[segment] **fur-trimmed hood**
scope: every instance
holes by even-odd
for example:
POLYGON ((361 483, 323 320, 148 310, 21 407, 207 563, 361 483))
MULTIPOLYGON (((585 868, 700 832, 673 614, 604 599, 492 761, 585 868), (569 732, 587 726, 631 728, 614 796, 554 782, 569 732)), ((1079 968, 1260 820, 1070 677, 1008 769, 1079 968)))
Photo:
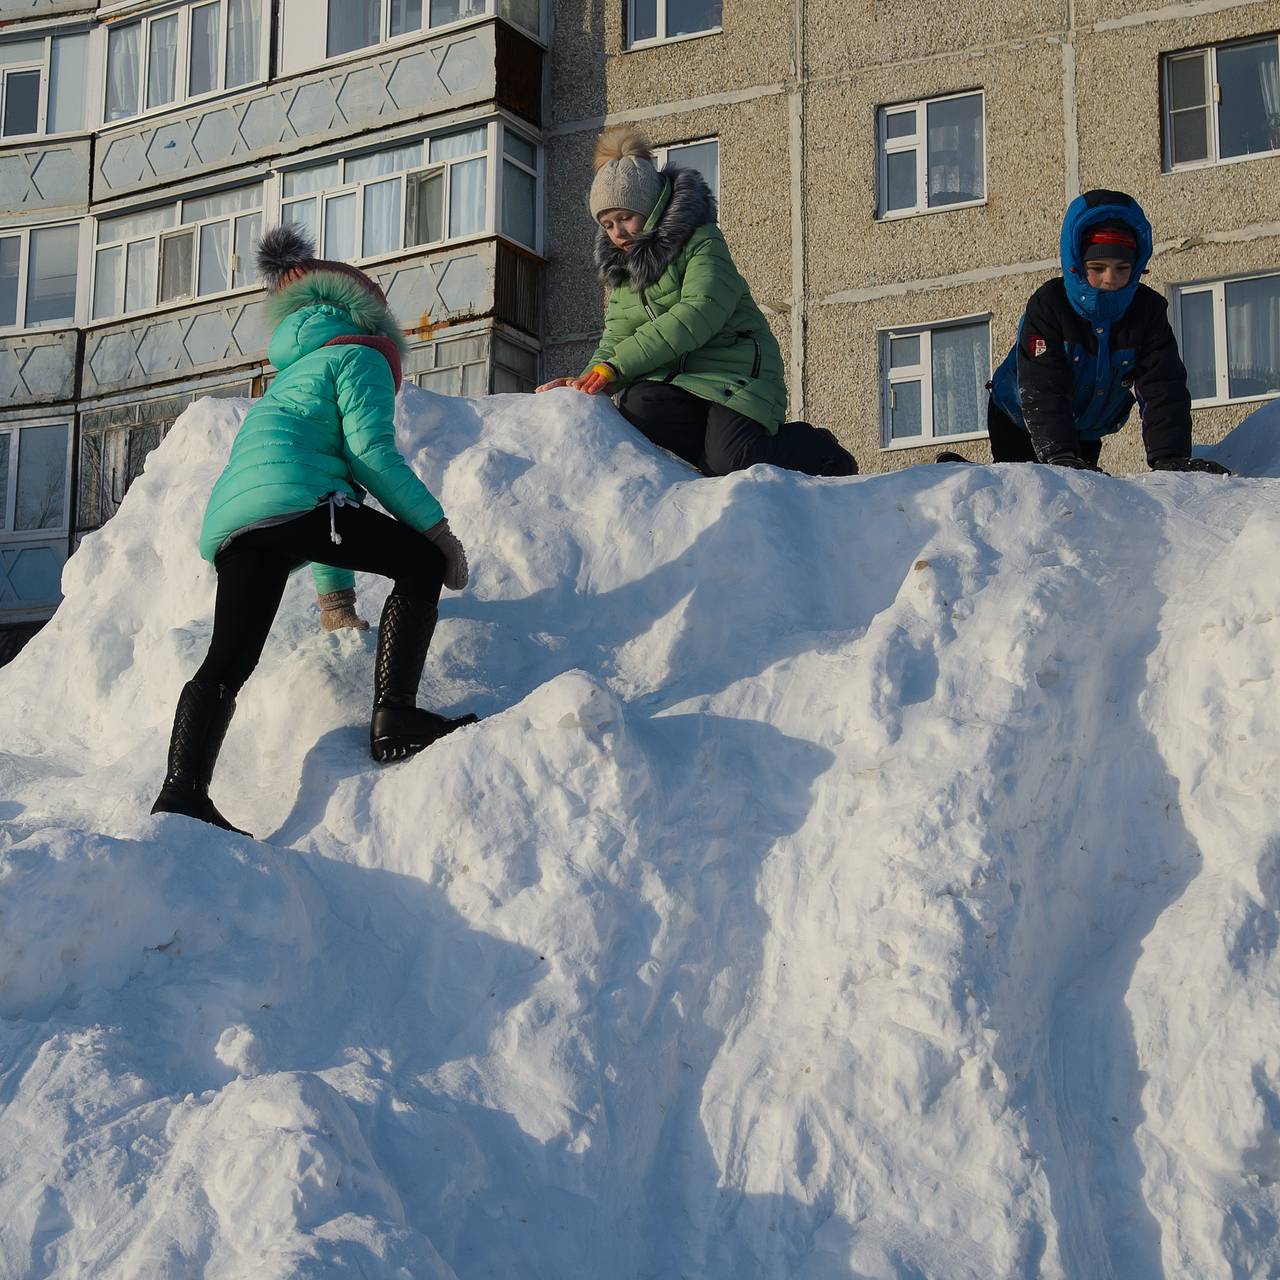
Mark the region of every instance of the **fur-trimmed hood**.
POLYGON ((680 253, 697 227, 717 221, 716 202, 704 178, 696 170, 668 165, 661 171, 664 182, 663 195, 642 232, 636 236, 627 253, 613 245, 603 228, 598 228, 594 248, 595 262, 602 281, 614 288, 629 283, 638 289, 651 288, 680 253))
POLYGON ((268 323, 277 330, 286 319, 307 308, 327 305, 344 309, 358 333, 389 339, 402 355, 408 348, 402 330, 390 310, 356 279, 335 271, 314 270, 270 295, 266 301, 268 323))

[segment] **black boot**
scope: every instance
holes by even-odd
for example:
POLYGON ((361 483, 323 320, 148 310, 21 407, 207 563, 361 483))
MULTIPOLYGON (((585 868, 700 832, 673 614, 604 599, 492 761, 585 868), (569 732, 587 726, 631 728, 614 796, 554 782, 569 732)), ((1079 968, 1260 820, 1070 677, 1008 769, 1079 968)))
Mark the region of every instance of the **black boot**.
POLYGON ((370 731, 370 747, 373 758, 380 762, 404 759, 422 750, 452 730, 477 721, 475 714, 452 719, 415 707, 417 689, 438 615, 437 606, 427 601, 392 593, 386 600, 379 625, 374 681, 374 701, 370 731))
POLYGON ((208 789, 220 750, 236 704, 231 692, 224 685, 191 680, 184 686, 177 705, 169 750, 167 775, 151 812, 185 815, 238 834, 251 834, 232 825, 217 809, 208 796, 208 789))

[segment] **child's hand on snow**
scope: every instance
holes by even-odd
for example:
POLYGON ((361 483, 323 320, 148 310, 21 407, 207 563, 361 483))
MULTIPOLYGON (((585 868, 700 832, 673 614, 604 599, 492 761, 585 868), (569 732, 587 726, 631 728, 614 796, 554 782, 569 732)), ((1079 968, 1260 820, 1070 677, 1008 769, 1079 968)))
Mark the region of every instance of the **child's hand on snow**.
POLYGON ((539 393, 562 387, 573 385, 574 380, 568 377, 559 377, 551 380, 535 388, 535 393, 539 393))
POLYGON ((616 370, 606 362, 594 364, 587 373, 573 381, 572 385, 577 389, 589 394, 594 394, 604 391, 617 376, 616 370))

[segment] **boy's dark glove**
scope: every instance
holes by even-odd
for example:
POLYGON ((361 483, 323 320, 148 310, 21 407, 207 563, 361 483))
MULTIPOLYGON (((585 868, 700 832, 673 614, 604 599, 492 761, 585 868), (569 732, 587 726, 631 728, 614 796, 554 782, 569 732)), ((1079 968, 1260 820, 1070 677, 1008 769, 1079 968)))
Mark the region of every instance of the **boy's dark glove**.
POLYGON ((469 570, 465 550, 460 542, 452 532, 447 519, 443 519, 426 531, 425 536, 433 541, 444 557, 446 563, 444 586, 452 590, 461 590, 466 586, 469 578, 469 570))
POLYGON ((1075 453, 1059 453, 1045 459, 1046 464, 1088 471, 1100 474, 1108 474, 1098 466, 1088 462, 1075 453))
POLYGON ((317 595, 321 626, 324 631, 329 632, 347 628, 361 630, 369 630, 369 623, 356 613, 356 593, 353 587, 317 595))
POLYGON ((1231 471, 1223 465, 1213 460, 1202 458, 1163 458, 1151 462, 1151 470, 1206 473, 1216 475, 1232 475, 1231 471))

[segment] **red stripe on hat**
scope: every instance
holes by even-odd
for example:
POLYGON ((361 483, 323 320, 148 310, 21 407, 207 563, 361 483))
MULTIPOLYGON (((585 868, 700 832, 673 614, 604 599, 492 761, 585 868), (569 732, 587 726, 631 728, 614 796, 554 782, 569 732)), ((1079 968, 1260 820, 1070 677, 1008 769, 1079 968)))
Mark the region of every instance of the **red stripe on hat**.
POLYGON ((1087 233, 1086 241, 1087 245, 1106 244, 1113 244, 1137 250, 1137 238, 1129 231, 1118 228, 1101 228, 1087 233))

